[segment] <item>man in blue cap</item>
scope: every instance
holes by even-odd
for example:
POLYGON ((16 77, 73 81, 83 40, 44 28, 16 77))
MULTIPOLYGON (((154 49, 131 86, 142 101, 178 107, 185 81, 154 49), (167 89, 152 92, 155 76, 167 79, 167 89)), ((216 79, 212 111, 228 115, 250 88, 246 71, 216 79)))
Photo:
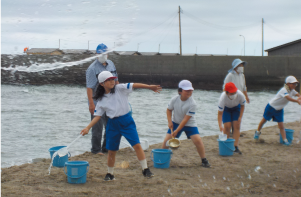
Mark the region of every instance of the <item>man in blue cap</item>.
POLYGON ((232 63, 232 67, 228 72, 227 76, 225 77, 223 87, 223 91, 225 88, 225 84, 229 83, 230 82, 234 83, 237 88, 245 95, 247 103, 250 103, 249 96, 248 98, 246 83, 244 73, 244 66, 248 65, 246 64, 248 63, 239 59, 235 59, 232 63))
MULTIPOLYGON (((99 56, 98 56, 94 62, 90 65, 86 71, 86 82, 87 94, 89 106, 89 110, 91 114, 91 121, 94 117, 94 112, 97 101, 93 99, 93 96, 95 92, 98 85, 98 74, 102 72, 103 71, 107 71, 112 72, 113 76, 117 77, 115 80, 117 85, 119 83, 118 81, 118 76, 115 65, 112 61, 107 59, 107 55, 106 53, 108 49, 106 45, 102 43, 97 46, 96 51, 97 54, 103 54, 99 56)), ((104 152, 107 152, 106 145, 106 135, 104 132, 104 138, 102 147, 101 145, 103 127, 103 124, 105 127, 107 122, 108 118, 105 113, 99 122, 95 124, 92 128, 92 137, 91 141, 92 145, 91 152, 95 154, 98 154, 103 155, 104 152)))

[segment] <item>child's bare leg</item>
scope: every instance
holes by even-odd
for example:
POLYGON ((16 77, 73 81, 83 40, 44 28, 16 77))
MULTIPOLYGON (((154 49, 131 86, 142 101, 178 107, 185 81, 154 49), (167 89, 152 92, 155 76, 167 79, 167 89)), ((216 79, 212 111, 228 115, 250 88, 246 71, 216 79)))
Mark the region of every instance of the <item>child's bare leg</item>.
POLYGON ((166 142, 172 138, 171 134, 169 134, 167 133, 162 145, 163 150, 164 149, 168 149, 167 145, 166 147, 166 142))
POLYGON ((240 125, 238 121, 233 121, 233 126, 234 130, 233 133, 233 138, 235 139, 234 146, 238 146, 240 134, 240 125))
POLYGON ((109 149, 108 154, 108 159, 107 157, 108 161, 107 160, 108 167, 114 167, 115 162, 115 158, 117 151, 110 151, 109 149))
POLYGON ((192 141, 195 145, 197 149, 197 151, 199 155, 201 158, 205 158, 205 150, 204 145, 202 141, 200 136, 198 134, 194 135, 190 136, 190 137, 192 141))
POLYGON ((140 161, 145 159, 145 155, 140 143, 137 144, 133 146, 133 147, 136 153, 138 160, 140 161))
POLYGON ((224 123, 224 134, 227 134, 227 138, 231 137, 230 136, 230 131, 232 127, 232 123, 230 122, 226 122, 228 123, 224 123))
POLYGON ((264 118, 263 117, 258 126, 258 127, 257 131, 260 132, 263 126, 263 125, 268 121, 264 118))
POLYGON ((283 122, 278 122, 278 127, 280 130, 281 135, 283 140, 287 139, 286 138, 286 134, 283 122))

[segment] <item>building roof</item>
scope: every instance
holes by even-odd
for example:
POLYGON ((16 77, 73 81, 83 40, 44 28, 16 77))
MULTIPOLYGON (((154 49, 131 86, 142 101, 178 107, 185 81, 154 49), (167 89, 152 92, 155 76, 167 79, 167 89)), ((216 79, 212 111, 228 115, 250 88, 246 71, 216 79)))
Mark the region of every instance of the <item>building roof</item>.
POLYGON ((60 51, 60 49, 56 48, 32 48, 28 50, 27 49, 26 53, 50 53, 56 51, 60 51))
POLYGON ((62 51, 66 54, 93 54, 96 53, 90 50, 84 49, 63 49, 62 51))
POLYGON ((301 42, 301 39, 297 40, 296 40, 285 44, 274 47, 269 49, 265 50, 265 52, 268 52, 281 48, 291 45, 301 42))
POLYGON ((137 53, 137 51, 114 51, 115 54, 120 55, 133 55, 137 53))

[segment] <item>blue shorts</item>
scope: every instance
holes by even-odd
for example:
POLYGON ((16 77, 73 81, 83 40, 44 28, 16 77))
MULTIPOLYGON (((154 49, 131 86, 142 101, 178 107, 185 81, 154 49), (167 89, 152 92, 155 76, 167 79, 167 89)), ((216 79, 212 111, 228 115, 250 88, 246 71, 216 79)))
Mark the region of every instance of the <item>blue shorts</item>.
POLYGON ((124 136, 131 145, 132 146, 136 145, 136 144, 140 143, 139 137, 137 132, 135 122, 129 112, 128 114, 118 117, 111 119, 109 118, 107 123, 106 134, 106 147, 108 150, 115 151, 119 150, 120 141, 122 136, 124 136))
POLYGON ((238 106, 231 108, 225 107, 225 110, 224 108, 222 119, 223 123, 231 122, 236 121, 237 121, 240 115, 240 103, 238 106))
POLYGON ((279 110, 274 109, 270 104, 267 104, 267 105, 264 112, 263 116, 266 120, 270 121, 273 117, 273 121, 276 122, 283 122, 284 118, 284 111, 283 109, 279 110))
MULTIPOLYGON (((178 133, 176 137, 177 138, 179 138, 181 135, 183 131, 185 131, 187 138, 190 139, 190 136, 197 134, 199 134, 198 129, 199 128, 195 127, 184 126, 178 133)), ((173 122, 173 130, 176 130, 178 128, 179 124, 173 122)), ((169 128, 167 132, 169 134, 171 134, 171 130, 169 128)))

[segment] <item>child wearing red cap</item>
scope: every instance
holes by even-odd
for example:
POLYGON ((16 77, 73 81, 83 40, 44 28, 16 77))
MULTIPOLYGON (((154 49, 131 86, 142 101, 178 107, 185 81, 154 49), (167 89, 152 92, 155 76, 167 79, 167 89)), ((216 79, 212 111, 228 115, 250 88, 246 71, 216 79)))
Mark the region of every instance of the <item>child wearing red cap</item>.
POLYGON ((167 117, 169 130, 168 130, 162 146, 163 150, 168 148, 166 145, 168 140, 169 140, 173 137, 179 138, 184 130, 187 138, 192 140, 202 161, 202 167, 212 167, 208 161, 205 156, 205 150, 204 145, 199 134, 195 117, 196 109, 197 105, 193 98, 191 97, 194 89, 191 82, 187 80, 182 80, 179 84, 178 95, 172 98, 168 105, 166 113, 167 113, 167 117), (170 131, 173 130, 173 132, 170 131))
POLYGON ((237 88, 234 83, 230 82, 225 84, 225 92, 222 93, 220 99, 219 98, 218 111, 218 122, 221 133, 223 131, 228 137, 229 139, 230 134, 230 130, 233 125, 233 137, 235 140, 234 144, 235 148, 235 153, 237 153, 242 154, 240 150, 238 148, 238 143, 240 135, 240 127, 242 118, 244 111, 244 105, 246 101, 244 94, 239 90, 237 88))
POLYGON ((286 135, 283 122, 284 118, 284 108, 288 103, 289 101, 293 102, 297 102, 300 106, 301 104, 301 97, 299 93, 295 91, 295 89, 299 82, 297 80, 294 76, 288 76, 285 81, 286 84, 281 88, 277 94, 267 105, 264 112, 263 117, 260 123, 259 123, 257 131, 255 131, 254 138, 256 140, 258 140, 261 133, 261 130, 264 124, 272 119, 274 120, 272 121, 278 122, 278 126, 283 140, 284 145, 289 146, 290 144, 286 138, 286 135), (291 97, 295 96, 299 97, 298 99, 294 99, 291 97))

